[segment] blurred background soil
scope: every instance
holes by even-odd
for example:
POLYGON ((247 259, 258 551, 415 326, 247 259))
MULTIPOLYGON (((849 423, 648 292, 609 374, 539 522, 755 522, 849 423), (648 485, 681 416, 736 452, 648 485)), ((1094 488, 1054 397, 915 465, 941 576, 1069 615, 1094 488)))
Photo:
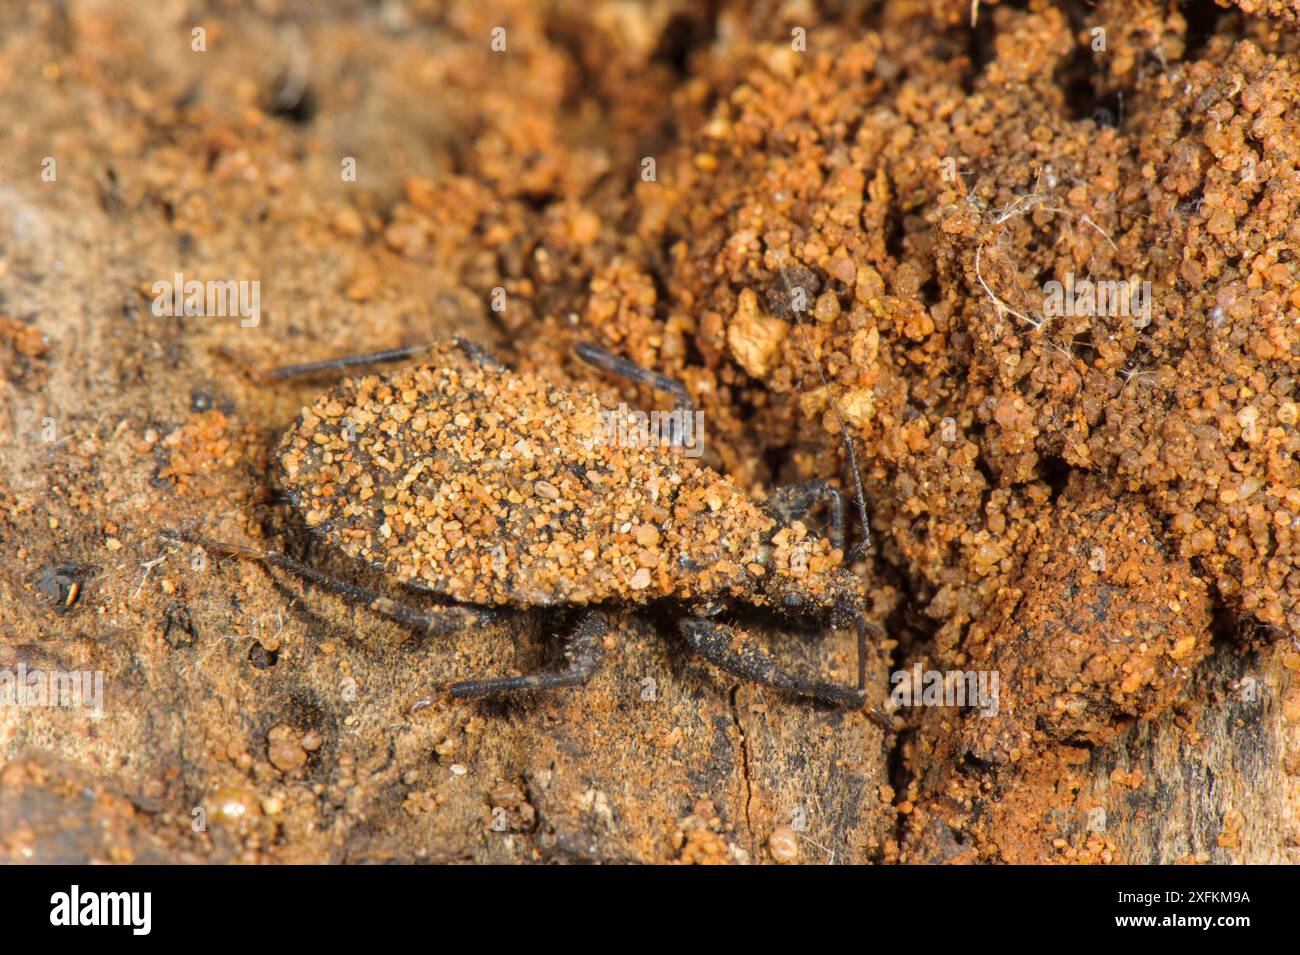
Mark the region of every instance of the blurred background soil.
MULTIPOLYGON (((105 712, 0 706, 0 857, 10 861, 1296 862, 1300 851, 1300 135, 1300 2, 1087 2, 612 0, 589 2, 85 2, 0 8, 0 667, 104 672, 105 712), (547 661, 564 616, 522 615, 448 639, 417 641, 398 626, 278 572, 161 543, 167 527, 266 542, 330 571, 382 587, 310 538, 282 498, 272 454, 279 436, 329 379, 260 386, 216 348, 268 365, 397 346, 458 333, 478 339, 527 372, 593 381, 569 352, 586 338, 684 381, 705 413, 707 462, 761 498, 777 483, 846 475, 836 420, 809 354, 817 354, 858 446, 874 544, 860 567, 887 640, 870 668, 882 705, 893 669, 997 670, 1002 680, 998 715, 942 706, 904 710, 900 733, 743 683, 687 654, 662 620, 616 617, 609 662, 589 688, 521 704, 415 704, 450 679, 530 669, 547 661), (152 287, 175 277, 261 282, 261 318, 155 316, 152 287), (1150 282, 1150 317, 1044 315, 1043 283, 1068 276, 1150 282), (795 331, 782 274, 811 294, 803 335, 795 331)), ((844 675, 853 663, 848 633, 816 641, 774 631, 769 644, 806 668, 844 675)), ((624 398, 645 409, 664 398, 628 387, 624 398)))

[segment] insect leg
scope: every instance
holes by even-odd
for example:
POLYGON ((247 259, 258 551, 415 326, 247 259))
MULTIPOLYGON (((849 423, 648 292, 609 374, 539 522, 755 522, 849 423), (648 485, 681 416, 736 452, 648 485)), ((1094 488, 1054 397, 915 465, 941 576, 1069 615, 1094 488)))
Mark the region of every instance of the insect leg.
POLYGON ((652 370, 645 369, 626 359, 612 353, 600 346, 589 342, 580 342, 576 347, 577 355, 587 363, 606 372, 673 395, 675 400, 675 408, 682 411, 693 411, 694 407, 692 399, 688 391, 682 383, 652 370))
POLYGON ((599 667, 604 655, 603 639, 607 629, 605 619, 599 613, 589 612, 583 616, 566 640, 565 655, 569 665, 563 670, 534 673, 522 676, 492 678, 456 682, 447 688, 453 699, 508 696, 534 691, 578 686, 586 684, 599 667))
POLYGON ((830 540, 833 546, 843 550, 847 544, 846 527, 846 498, 842 491, 824 479, 813 479, 775 489, 768 501, 768 505, 784 524, 807 517, 819 504, 826 503, 830 525, 830 540))
POLYGON ((430 610, 420 610, 330 575, 281 553, 251 546, 213 541, 186 532, 171 532, 161 537, 172 544, 181 541, 195 544, 209 552, 255 561, 283 569, 357 604, 389 618, 421 634, 445 635, 462 631, 476 624, 491 619, 494 615, 490 609, 462 606, 441 607, 430 610))
MULTIPOLYGON (((764 652, 739 640, 731 627, 706 618, 686 617, 679 625, 682 634, 690 647, 716 666, 745 680, 781 689, 836 705, 863 709, 871 719, 889 729, 893 729, 893 722, 887 714, 866 705, 866 691, 864 686, 855 687, 824 681, 806 679, 786 672, 764 652)), ((862 655, 865 631, 859 630, 859 681, 863 682, 865 675, 862 655)))
POLYGON ((503 370, 507 367, 488 349, 471 340, 458 336, 454 340, 458 347, 472 360, 478 364, 494 370, 503 370))
MULTIPOLYGON (((216 348, 218 354, 240 366, 249 374, 260 382, 265 383, 341 372, 351 368, 405 360, 427 354, 435 345, 427 342, 413 345, 361 354, 342 356, 310 362, 263 369, 254 368, 246 357, 224 346, 216 348)), ((479 364, 495 369, 504 369, 505 365, 483 346, 464 338, 456 337, 455 342, 467 356, 479 364)))
POLYGON ((244 368, 247 373, 262 383, 266 383, 338 372, 355 367, 404 360, 426 354, 432 347, 430 342, 357 355, 342 356, 311 362, 276 367, 268 369, 255 369, 247 358, 224 346, 215 349, 219 354, 244 368))

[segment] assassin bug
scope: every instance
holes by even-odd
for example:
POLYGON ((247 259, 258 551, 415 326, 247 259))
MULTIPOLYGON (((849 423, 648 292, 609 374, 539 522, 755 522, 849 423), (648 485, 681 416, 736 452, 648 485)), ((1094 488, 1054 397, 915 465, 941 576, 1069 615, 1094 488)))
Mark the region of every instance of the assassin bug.
MULTIPOLYGON (((280 442, 279 458, 289 499, 312 531, 345 554, 443 603, 424 610, 356 586, 273 550, 213 541, 185 531, 169 535, 220 553, 280 567, 426 635, 457 632, 501 609, 573 606, 582 610, 565 643, 566 668, 552 671, 463 681, 445 687, 452 698, 496 697, 585 684, 600 664, 607 625, 600 607, 670 605, 682 612, 678 628, 687 645, 715 665, 744 679, 841 706, 861 708, 888 727, 889 719, 866 703, 866 633, 881 631, 865 619, 865 589, 846 564, 845 495, 823 479, 777 490, 764 506, 751 501, 726 477, 651 441, 622 447, 604 440, 611 414, 586 387, 563 388, 510 370, 480 346, 459 340, 274 369, 261 377, 274 380, 423 355, 423 361, 393 373, 345 379, 305 409, 280 442), (857 628, 857 686, 807 678, 787 672, 720 619, 728 610, 757 607, 798 623, 857 628), (811 536, 799 519, 823 504, 829 512, 829 537, 811 536)), ((581 344, 578 356, 597 369, 674 395, 678 412, 695 413, 684 386, 591 344, 581 344)), ((859 478, 855 490, 866 543, 865 504, 859 478)), ((844 434, 857 479, 851 442, 844 434)))

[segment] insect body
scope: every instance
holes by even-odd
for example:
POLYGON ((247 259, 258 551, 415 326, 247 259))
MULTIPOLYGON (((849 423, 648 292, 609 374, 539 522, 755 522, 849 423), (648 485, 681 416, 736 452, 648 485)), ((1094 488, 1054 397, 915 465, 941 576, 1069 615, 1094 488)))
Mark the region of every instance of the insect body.
MULTIPOLYGON (((584 388, 563 388, 507 369, 476 346, 445 342, 431 347, 425 361, 387 376, 371 375, 345 380, 306 409, 282 440, 279 455, 287 493, 309 528, 348 555, 411 587, 457 605, 423 612, 374 595, 274 553, 201 541, 205 546, 260 559, 297 572, 421 630, 444 631, 464 626, 474 615, 499 607, 640 606, 669 601, 685 611, 679 627, 688 644, 717 665, 745 677, 839 704, 864 705, 864 662, 859 660, 859 687, 798 678, 743 642, 718 616, 735 605, 764 608, 799 622, 858 627, 861 654, 865 597, 860 580, 844 566, 843 501, 832 487, 819 481, 778 492, 765 507, 752 502, 727 477, 684 459, 679 450, 653 441, 610 442, 609 435, 637 433, 584 388), (822 502, 829 503, 834 540, 813 536, 795 519, 822 502)), ((570 637, 567 671, 453 683, 452 696, 483 696, 584 683, 599 662, 605 621, 587 612, 570 637)), ((589 345, 579 351, 590 363, 676 393, 681 410, 691 411, 682 386, 589 345)))

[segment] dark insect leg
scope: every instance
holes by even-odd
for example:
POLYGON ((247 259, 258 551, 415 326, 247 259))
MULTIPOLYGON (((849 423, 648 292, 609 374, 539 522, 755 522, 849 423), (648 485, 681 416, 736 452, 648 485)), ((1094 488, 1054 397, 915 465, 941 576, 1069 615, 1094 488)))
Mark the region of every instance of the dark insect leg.
POLYGON ((458 347, 472 360, 478 364, 494 370, 505 370, 506 366, 493 353, 483 346, 471 340, 457 336, 454 340, 458 347))
POLYGON ((586 684, 599 667, 604 655, 603 639, 607 629, 605 619, 597 612, 587 612, 566 639, 565 653, 569 665, 563 670, 534 673, 522 676, 493 678, 456 682, 447 688, 454 699, 509 696, 534 691, 578 686, 586 684))
POLYGON ((783 670, 764 652, 739 640, 731 627, 706 618, 686 617, 678 626, 690 647, 716 666, 745 680, 781 689, 836 705, 863 709, 871 719, 889 729, 894 727, 889 715, 866 705, 865 674, 865 628, 858 629, 859 687, 797 677, 783 670))
MULTIPOLYGON (((237 364, 258 381, 265 383, 336 373, 352 368, 406 360, 428 353, 434 346, 428 342, 413 345, 367 353, 337 357, 311 362, 261 369, 254 368, 247 358, 232 350, 223 346, 216 348, 219 354, 237 364)), ((505 365, 484 347, 467 339, 456 337, 455 342, 467 356, 477 363, 493 369, 504 369, 505 365)))
POLYGON ((846 498, 841 490, 823 479, 812 479, 801 483, 777 488, 771 495, 768 502, 769 507, 784 525, 806 517, 821 504, 827 505, 830 527, 830 540, 833 546, 843 550, 847 544, 846 523, 846 498))
POLYGON ((332 374, 356 367, 405 360, 425 354, 432 348, 428 342, 414 345, 363 354, 343 356, 311 362, 276 367, 268 369, 255 369, 245 357, 223 346, 217 349, 218 353, 244 368, 247 373, 262 383, 266 383, 325 374, 332 374))
POLYGON ((210 552, 264 563, 290 572, 422 634, 445 635, 461 631, 493 617, 493 612, 486 609, 460 606, 442 607, 427 611, 415 609, 374 592, 329 575, 280 553, 244 545, 217 542, 184 532, 172 532, 162 535, 163 540, 173 543, 186 542, 194 544, 210 552))
POLYGON ((576 345, 576 352, 580 358, 589 364, 604 371, 673 395, 675 400, 675 408, 684 411, 694 411, 694 405, 691 396, 683 384, 660 373, 645 369, 626 359, 616 355, 593 343, 583 342, 576 345))

